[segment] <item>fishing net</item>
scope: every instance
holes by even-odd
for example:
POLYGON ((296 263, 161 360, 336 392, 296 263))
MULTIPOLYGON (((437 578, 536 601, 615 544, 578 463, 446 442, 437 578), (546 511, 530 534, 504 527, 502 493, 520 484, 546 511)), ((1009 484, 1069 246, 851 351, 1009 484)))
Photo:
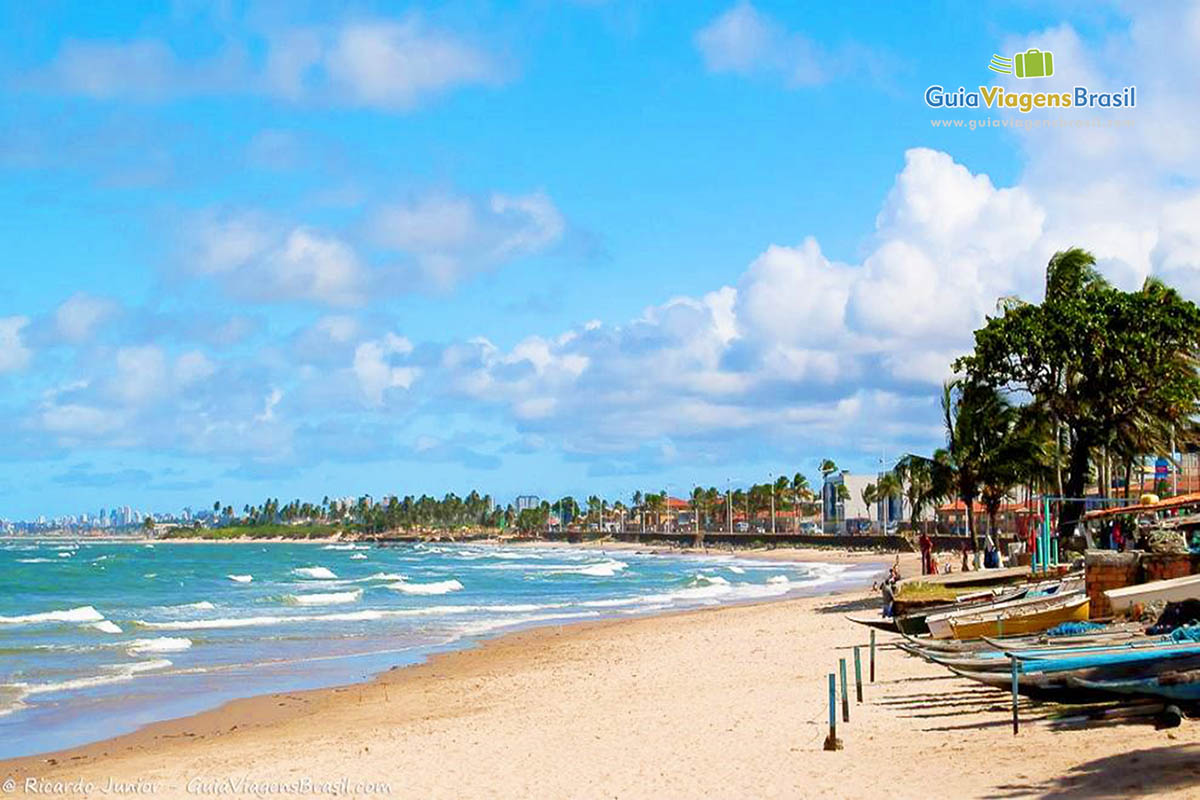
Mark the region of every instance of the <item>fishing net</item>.
POLYGON ((1106 627, 1102 624, 1089 622, 1064 622, 1050 629, 1046 632, 1048 636, 1054 637, 1063 636, 1073 636, 1085 634, 1101 630, 1106 627))

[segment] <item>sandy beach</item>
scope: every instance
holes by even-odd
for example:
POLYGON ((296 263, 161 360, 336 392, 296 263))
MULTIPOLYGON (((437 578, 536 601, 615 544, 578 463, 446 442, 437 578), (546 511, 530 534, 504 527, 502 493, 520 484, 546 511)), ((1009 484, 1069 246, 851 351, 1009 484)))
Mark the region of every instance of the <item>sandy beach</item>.
POLYGON ((827 673, 869 637, 866 629, 845 620, 843 614, 875 602, 867 592, 699 610, 663 616, 535 629, 498 638, 472 650, 443 654, 420 666, 393 670, 366 684, 241 700, 193 717, 148 726, 133 734, 72 750, 0 763, 0 776, 14 780, 14 792, 82 796, 136 792, 157 797, 321 795, 416 797, 678 798, 691 797, 1129 797, 1194 797, 1200 795, 1200 732, 1189 722, 1172 731, 1156 731, 1147 723, 1072 725, 1051 722, 1047 708, 1024 709, 1021 735, 1013 737, 1007 695, 979 687, 886 646, 892 636, 880 635, 876 680, 839 730, 846 749, 832 754, 821 749, 827 726, 827 673))

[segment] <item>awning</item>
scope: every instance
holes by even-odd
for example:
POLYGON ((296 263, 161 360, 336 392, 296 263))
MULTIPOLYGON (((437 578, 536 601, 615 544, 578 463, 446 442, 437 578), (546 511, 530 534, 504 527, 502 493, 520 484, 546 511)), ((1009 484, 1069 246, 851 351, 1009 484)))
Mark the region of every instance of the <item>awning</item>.
POLYGON ((1200 504, 1200 492, 1194 492, 1162 500, 1156 503, 1125 505, 1127 506, 1115 506, 1085 513, 1083 519, 1088 520, 1097 519, 1132 513, 1152 513, 1169 510, 1189 505, 1200 504))

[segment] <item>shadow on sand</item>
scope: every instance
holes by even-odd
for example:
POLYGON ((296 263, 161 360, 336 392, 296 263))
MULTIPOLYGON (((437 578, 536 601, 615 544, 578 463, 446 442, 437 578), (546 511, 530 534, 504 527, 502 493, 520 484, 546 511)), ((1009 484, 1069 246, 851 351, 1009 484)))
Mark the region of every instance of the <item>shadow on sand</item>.
POLYGON ((1195 786, 1200 793, 1200 745, 1189 744, 1137 750, 1097 759, 1077 765, 1058 778, 1037 784, 1008 784, 999 787, 993 798, 1016 798, 1039 797, 1043 800, 1081 800, 1085 798, 1120 798, 1144 796, 1195 786))
POLYGON ((843 614, 867 611, 873 611, 878 615, 882 606, 882 602, 877 595, 868 598, 851 600, 835 603, 817 608, 817 612, 823 614, 843 614))

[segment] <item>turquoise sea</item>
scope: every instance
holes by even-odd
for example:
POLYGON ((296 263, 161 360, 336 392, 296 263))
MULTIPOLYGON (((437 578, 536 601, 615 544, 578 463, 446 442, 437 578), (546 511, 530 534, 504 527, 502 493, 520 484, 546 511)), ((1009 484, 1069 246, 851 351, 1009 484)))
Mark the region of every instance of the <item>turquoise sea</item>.
POLYGON ((629 615, 832 590, 841 585, 870 582, 881 566, 764 562, 730 556, 656 555, 551 547, 415 544, 383 548, 359 544, 227 543, 220 544, 12 541, 0 544, 0 758, 49 751, 117 735, 154 721, 195 713, 238 697, 355 682, 394 666, 418 661, 433 652, 467 646, 485 637, 523 627, 629 615))

